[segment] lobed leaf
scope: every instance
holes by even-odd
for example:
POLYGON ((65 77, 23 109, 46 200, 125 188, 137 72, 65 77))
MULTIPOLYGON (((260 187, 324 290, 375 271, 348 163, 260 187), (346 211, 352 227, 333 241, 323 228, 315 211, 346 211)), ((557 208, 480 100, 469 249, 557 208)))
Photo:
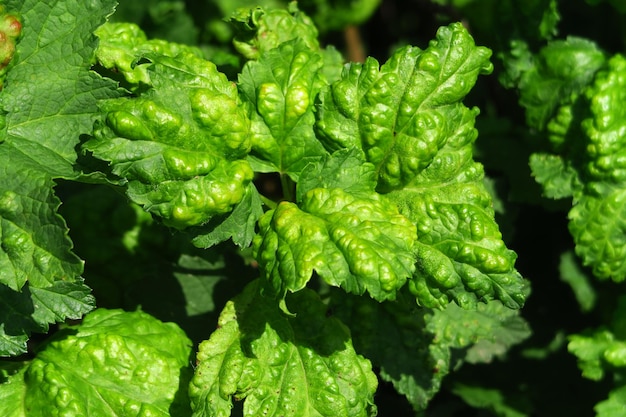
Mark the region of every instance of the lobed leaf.
MULTIPOLYGON (((163 219, 165 224, 182 229, 205 224, 215 217, 230 214, 247 195, 254 207, 242 227, 247 230, 250 221, 255 221, 259 214, 258 198, 250 197, 257 191, 251 184, 253 173, 245 158, 250 147, 249 137, 249 121, 237 95, 236 87, 217 71, 215 65, 198 57, 184 48, 173 47, 165 49, 144 46, 132 49, 152 63, 145 70, 151 87, 137 97, 130 97, 102 102, 101 109, 107 115, 96 127, 93 138, 83 145, 99 159, 110 161, 114 174, 128 181, 128 195, 132 200, 163 219)), ((249 233, 230 226, 226 233, 220 232, 219 240, 228 238, 230 234, 249 233)), ((217 242, 214 237, 209 243, 217 242)))
POLYGON ((288 291, 294 292, 304 288, 314 272, 332 286, 341 286, 345 291, 361 295, 366 291, 377 300, 393 299, 412 272, 414 259, 411 251, 415 237, 415 227, 381 196, 372 191, 367 197, 351 195, 339 188, 315 188, 304 194, 299 205, 282 201, 276 209, 266 213, 259 221, 260 232, 253 240, 255 255, 261 268, 264 279, 268 282, 274 293, 281 297, 288 291))
POLYGON ((507 72, 520 91, 520 103, 526 110, 526 121, 529 126, 542 130, 546 127, 548 123, 557 113, 560 106, 572 104, 575 99, 589 84, 598 70, 605 64, 606 58, 604 54, 595 43, 582 38, 569 37, 565 40, 556 40, 551 42, 537 54, 533 56, 524 44, 517 44, 513 54, 506 60, 507 72))
POLYGON ((326 316, 326 307, 312 291, 304 290, 290 296, 288 303, 296 316, 288 317, 279 310, 274 301, 261 295, 258 280, 248 286, 241 294, 227 304, 219 318, 218 328, 209 339, 200 345, 197 357, 198 365, 190 386, 190 394, 195 417, 210 416, 222 417, 231 415, 232 400, 244 400, 244 415, 286 416, 372 416, 376 414, 372 399, 377 383, 368 360, 356 354, 350 342, 350 333, 340 321, 326 316))
POLYGON ((346 67, 341 79, 322 93, 318 110, 316 128, 321 140, 329 150, 355 147, 363 150, 367 160, 375 165, 379 179, 378 190, 385 192, 400 188, 409 183, 425 168, 431 163, 440 150, 447 142, 465 108, 460 102, 474 84, 479 73, 489 73, 493 67, 488 60, 491 53, 487 48, 475 46, 472 38, 460 23, 439 29, 436 39, 423 51, 415 47, 400 48, 380 69, 377 61, 370 57, 364 64, 352 64, 346 67))
POLYGON ((20 15, 23 23, 22 35, 6 78, 0 99, 3 115, 0 149, 0 174, 3 179, 0 191, 0 285, 2 312, 0 319, 0 356, 15 355, 26 351, 26 341, 32 331, 47 331, 49 323, 61 322, 67 318, 77 319, 93 308, 94 300, 80 277, 83 269, 82 262, 71 252, 72 244, 67 235, 67 227, 57 212, 60 201, 53 195, 54 178, 78 178, 83 174, 75 149, 80 140, 80 135, 90 132, 98 110, 97 100, 119 96, 119 92, 113 83, 90 71, 96 43, 92 33, 113 10, 115 2, 107 0, 84 2, 72 0, 63 2, 41 2, 27 0, 6 2, 7 9, 20 15))
POLYGON ((252 148, 250 158, 255 171, 288 174, 292 179, 297 180, 299 173, 308 163, 316 161, 326 153, 317 139, 313 130, 314 118, 312 105, 319 89, 324 81, 319 71, 322 66, 322 59, 320 53, 310 50, 303 40, 296 39, 283 43, 265 53, 256 61, 249 61, 244 67, 239 79, 239 87, 242 100, 248 104, 250 111, 252 148))
POLYGON ((0 396, 12 401, 8 404, 17 414, 27 417, 73 415, 140 416, 186 416, 190 411, 185 395, 178 392, 180 386, 185 384, 190 376, 189 361, 191 343, 180 329, 173 323, 163 323, 142 312, 127 313, 120 310, 109 310, 99 309, 87 315, 81 325, 72 327, 58 335, 40 351, 24 372, 13 375, 7 383, 0 385, 0 396))
POLYGON ((626 111, 622 105, 626 97, 624 75, 626 71, 626 59, 619 54, 609 60, 608 69, 598 72, 593 85, 585 92, 590 101, 591 117, 582 121, 581 125, 589 140, 586 148, 588 161, 582 174, 585 180, 584 189, 575 196, 574 204, 568 216, 570 220, 569 228, 576 244, 576 252, 583 260, 584 265, 592 267, 594 275, 602 279, 610 278, 617 282, 626 279, 626 242, 624 238, 626 234, 626 223, 622 220, 624 216, 624 200, 626 196, 626 149, 623 145, 626 111))

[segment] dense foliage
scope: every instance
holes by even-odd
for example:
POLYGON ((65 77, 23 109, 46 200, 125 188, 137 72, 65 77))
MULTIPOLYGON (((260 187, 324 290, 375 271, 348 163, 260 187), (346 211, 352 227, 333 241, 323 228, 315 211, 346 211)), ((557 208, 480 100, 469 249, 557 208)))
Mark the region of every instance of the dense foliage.
POLYGON ((0 357, 0 415, 10 417, 61 416, 333 416, 413 415, 582 416, 620 417, 626 408, 626 299, 621 284, 626 277, 626 106, 626 63, 623 32, 626 11, 620 2, 536 0, 327 1, 121 0, 4 0, 0 12, 0 357))

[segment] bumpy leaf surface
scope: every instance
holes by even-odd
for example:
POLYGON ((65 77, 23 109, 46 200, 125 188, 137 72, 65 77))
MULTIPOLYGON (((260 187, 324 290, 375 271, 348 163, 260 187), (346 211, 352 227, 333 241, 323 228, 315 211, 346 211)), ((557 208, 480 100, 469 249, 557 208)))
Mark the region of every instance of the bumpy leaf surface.
POLYGON ((128 194, 134 202, 143 205, 145 209, 160 216, 167 225, 180 228, 205 224, 215 216, 229 213, 250 193, 257 192, 251 187, 252 170, 244 159, 250 147, 248 118, 238 99, 236 86, 217 70, 214 64, 200 58, 185 48, 170 47, 162 48, 148 46, 131 49, 152 63, 145 69, 147 81, 152 88, 134 98, 122 98, 104 102, 101 107, 106 116, 94 132, 95 137, 84 145, 97 157, 111 162, 112 172, 128 181, 128 194))
POLYGON ((282 43, 292 40, 297 39, 304 43, 309 50, 321 54, 324 64, 320 71, 330 83, 339 77, 343 63, 343 56, 331 45, 321 49, 319 44, 317 27, 309 17, 298 9, 300 3, 290 2, 287 9, 266 7, 265 9, 259 7, 251 9, 243 8, 234 13, 230 20, 237 30, 238 34, 233 41, 235 48, 246 58, 252 60, 259 59, 261 55, 277 47, 282 43))
POLYGON ((351 344, 349 331, 336 319, 326 317, 326 307, 312 291, 304 290, 292 295, 289 300, 289 308, 297 314, 290 318, 280 311, 273 300, 259 294, 258 281, 247 287, 242 294, 226 304, 218 322, 218 328, 209 339, 201 344, 197 355, 198 365, 190 387, 194 417, 225 417, 231 414, 232 400, 244 400, 244 415, 276 417, 322 416, 335 417, 376 415, 372 400, 377 383, 368 360, 356 354, 351 344))
POLYGON ((191 353, 191 343, 179 327, 171 323, 163 323, 142 312, 129 313, 118 310, 106 310, 100 309, 86 316, 82 324, 69 329, 46 346, 28 366, 22 378, 22 374, 13 375, 7 384, 0 385, 0 396, 13 401, 10 405, 16 410, 21 410, 24 417, 53 417, 66 415, 130 416, 187 416, 190 412, 186 394, 177 392, 190 378, 189 358, 191 353), (24 392, 22 401, 15 385, 20 383, 24 392))
POLYGON ((75 149, 82 134, 90 132, 97 112, 97 100, 120 95, 113 84, 90 71, 96 40, 90 33, 112 12, 115 2, 106 0, 86 2, 72 1, 50 3, 26 0, 7 2, 7 9, 19 13, 24 21, 23 35, 17 46, 17 53, 6 76, 6 83, 0 97, 0 105, 4 111, 0 150, 0 276, 2 315, 0 319, 0 357, 25 352, 27 338, 31 331, 45 331, 50 323, 70 317, 76 319, 93 307, 93 298, 79 276, 82 271, 82 262, 71 253, 71 243, 67 236, 67 227, 56 211, 60 202, 52 193, 53 178, 75 178, 81 174, 75 149))
POLYGON ((399 214, 393 204, 371 190, 368 197, 351 195, 339 188, 314 188, 303 195, 299 205, 288 202, 281 202, 276 209, 266 213, 259 221, 260 232, 253 241, 256 257, 266 279, 276 294, 282 297, 288 291, 294 292, 303 289, 315 272, 329 284, 342 287, 347 292, 358 294, 368 293, 377 300, 395 299, 396 291, 402 287, 412 272, 414 259, 411 251, 415 237, 415 228, 405 217, 399 214))
POLYGON ((454 24, 440 29, 435 40, 424 51, 409 46, 397 52, 379 69, 377 61, 370 59, 362 65, 354 64, 346 68, 341 79, 322 94, 316 127, 326 147, 331 150, 346 148, 361 149, 368 161, 374 164, 378 178, 377 190, 385 193, 399 208, 401 213, 417 225, 416 271, 410 285, 420 304, 430 307, 443 307, 452 299, 463 306, 474 305, 477 300, 496 298, 503 300, 507 306, 516 308, 522 305, 525 297, 524 281, 514 268, 515 254, 506 248, 494 219, 491 198, 483 184, 483 169, 472 158, 472 144, 477 136, 474 124, 478 110, 465 107, 461 102, 480 74, 491 71, 490 50, 475 46, 472 38, 462 26, 454 24))
POLYGON ((529 125, 538 129, 544 129, 552 117, 556 114, 559 107, 566 104, 571 104, 575 98, 591 81, 594 75, 605 62, 605 56, 595 43, 581 38, 569 37, 565 40, 559 40, 551 42, 536 55, 532 56, 528 50, 522 45, 518 45, 516 53, 506 61, 511 78, 516 79, 516 83, 521 92, 520 103, 526 110, 526 120, 529 125), (514 73, 520 74, 515 77, 514 73))
POLYGON ((623 132, 626 127, 626 110, 623 105, 626 95, 626 82, 624 76, 626 72, 626 58, 617 55, 610 60, 608 70, 599 72, 594 83, 587 91, 592 117, 583 120, 582 126, 590 141, 586 149, 589 160, 584 171, 586 183, 583 192, 575 196, 574 204, 569 214, 570 222, 569 227, 576 244, 576 253, 582 257, 584 264, 592 267, 595 275, 600 278, 611 278, 617 282, 626 279, 626 211, 624 203, 626 196, 626 137, 623 132))
POLYGON ((250 154, 255 171, 287 173, 292 179, 297 180, 300 171, 309 163, 318 159, 326 153, 317 139, 313 130, 314 121, 313 102, 324 80, 319 72, 322 65, 322 58, 318 52, 310 50, 304 41, 296 39, 284 43, 262 55, 258 61, 248 61, 239 78, 239 87, 242 98, 250 107, 252 149, 250 154))
POLYGON ((370 58, 363 64, 352 64, 344 70, 342 78, 323 94, 316 125, 326 147, 331 150, 355 147, 362 149, 368 160, 375 165, 379 176, 379 190, 384 191, 399 188, 408 183, 431 163, 456 127, 459 117, 455 115, 464 110, 460 102, 474 84, 479 73, 488 73, 493 68, 488 59, 491 53, 488 49, 474 46, 473 39, 459 23, 438 30, 437 38, 423 51, 415 47, 405 47, 396 52, 380 69, 377 61, 370 58))

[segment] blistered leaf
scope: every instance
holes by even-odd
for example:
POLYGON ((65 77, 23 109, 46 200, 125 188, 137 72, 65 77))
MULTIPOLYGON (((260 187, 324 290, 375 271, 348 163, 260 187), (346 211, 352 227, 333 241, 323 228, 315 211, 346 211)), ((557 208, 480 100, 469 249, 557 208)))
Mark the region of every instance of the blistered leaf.
POLYGON ((581 38, 569 37, 565 40, 557 40, 551 42, 536 55, 531 57, 528 51, 507 59, 508 72, 519 72, 519 76, 512 76, 513 79, 517 78, 517 86, 521 93, 520 104, 526 108, 526 118, 528 125, 540 129, 544 129, 551 118, 556 114, 559 106, 572 104, 574 100, 592 80, 594 75, 604 64, 606 60, 604 54, 595 43, 581 38))
POLYGON ((81 175, 75 149, 80 140, 80 135, 90 132, 98 110, 96 104, 98 100, 119 95, 114 83, 90 71, 96 40, 90 33, 113 11, 114 2, 108 0, 87 2, 73 1, 51 3, 28 1, 8 1, 7 8, 20 14, 25 25, 0 98, 0 105, 3 109, 0 158, 0 285, 2 312, 0 319, 0 357, 25 352, 28 337, 32 331, 46 331, 49 324, 70 318, 77 319, 93 308, 94 300, 81 278, 82 262, 71 252, 72 244, 67 235, 67 227, 57 211, 60 202, 53 194, 54 178, 75 178, 81 175))
POLYGON ((626 234, 626 215, 624 203, 626 195, 626 138, 623 132, 626 125, 626 110, 623 105, 626 98, 626 82, 624 78, 626 71, 626 60, 622 55, 617 55, 609 61, 609 69, 598 74, 593 85, 587 90, 592 117, 585 119, 581 124, 589 139, 586 149, 589 161, 584 172, 586 181, 584 191, 575 197, 574 204, 569 214, 570 223, 569 227, 576 244, 576 253, 582 257, 584 265, 592 267, 594 275, 602 279, 610 278, 617 282, 626 279, 626 242, 624 238, 626 234))
POLYGON ((296 201, 300 202, 305 194, 309 191, 315 188, 340 188, 350 194, 355 195, 362 193, 369 195, 375 189, 377 180, 375 169, 373 165, 364 161, 362 154, 355 149, 342 149, 335 152, 331 155, 324 156, 320 162, 307 165, 301 174, 297 185, 296 194, 296 201))
POLYGON ((368 360, 356 354, 350 341, 350 333, 339 320, 326 317, 326 307, 312 291, 304 290, 290 296, 287 303, 296 316, 290 317, 281 312, 274 301, 259 294, 258 281, 246 287, 242 294, 227 303, 218 321, 218 328, 209 339, 200 345, 197 357, 198 365, 189 390, 195 417, 225 417, 230 415, 233 400, 244 400, 244 415, 297 417, 306 415, 335 417, 350 416, 372 416, 376 414, 372 401, 377 382, 368 360))
POLYGON ((99 64, 112 72, 111 76, 119 74, 125 79, 124 85, 134 90, 151 84, 149 70, 150 62, 140 62, 142 57, 148 53, 157 53, 164 56, 175 57, 183 53, 188 53, 201 58, 203 53, 197 48, 158 39, 148 39, 139 26, 131 23, 112 23, 108 22, 98 28, 95 32, 99 39, 98 48, 96 52, 96 57, 99 64))
MULTIPOLYGON (((404 47, 397 51, 380 69, 376 59, 370 58, 363 64, 352 64, 345 69, 341 79, 322 94, 317 116, 317 131, 328 150, 356 147, 363 150, 367 160, 374 164, 379 174, 379 191, 388 191, 399 188, 409 183, 434 160, 459 124, 459 120, 467 118, 466 109, 460 102, 473 86, 479 73, 489 73, 492 68, 489 58, 491 52, 483 47, 476 47, 470 35, 459 23, 440 28, 435 39, 424 52, 416 47, 404 47)), ((466 128, 473 132, 473 125, 466 128)))
POLYGON ((413 279, 409 283, 409 287, 416 297, 419 304, 429 307, 442 307, 452 300, 464 307, 474 306, 478 300, 498 299, 511 308, 519 308, 523 304, 528 292, 527 284, 515 269, 516 254, 507 248, 502 239, 491 205, 491 197, 484 186, 482 168, 471 159, 471 148, 467 146, 461 149, 446 148, 426 170, 410 185, 388 195, 398 206, 401 212, 417 225, 417 241, 414 247, 417 260, 413 279))
POLYGON ((243 101, 247 102, 250 109, 252 149, 250 155, 254 171, 286 173, 296 181, 300 172, 308 163, 315 161, 326 153, 315 135, 313 129, 314 120, 313 102, 324 80, 319 73, 322 63, 320 53, 310 50, 304 42, 298 39, 286 42, 262 55, 258 61, 249 61, 245 66, 239 78, 239 87, 243 101))
POLYGON ((84 145, 98 158, 110 161, 114 174, 128 181, 128 194, 132 200, 163 219, 164 223, 181 229, 205 224, 215 216, 228 214, 250 193, 256 192, 251 183, 253 173, 249 165, 244 159, 249 149, 249 121, 238 99, 236 86, 217 70, 213 64, 183 50, 173 57, 154 52, 146 52, 144 56, 153 63, 147 70, 152 87, 137 97, 112 100, 102 103, 101 107, 106 116, 94 131, 94 138, 84 145))
POLYGON ((34 287, 43 287, 51 285, 58 280, 72 280, 82 273, 83 266, 81 261, 71 252, 72 244, 67 235, 68 230, 64 220, 56 213, 61 201, 52 193, 54 183, 48 174, 39 170, 40 169, 7 142, 0 146, 0 175, 3 179, 0 183, 0 256, 0 284, 6 285, 14 290, 20 290, 27 281, 34 287))
POLYGON ((52 417, 66 415, 146 416, 187 416, 190 412, 185 393, 178 392, 190 377, 189 357, 191 352, 191 343, 180 329, 172 323, 163 323, 142 312, 129 313, 118 310, 106 310, 100 309, 86 316, 82 324, 72 327, 55 338, 42 349, 28 366, 24 374, 17 374, 11 377, 8 383, 0 385, 0 397, 7 395, 14 401, 11 405, 28 417, 52 417), (23 397, 19 394, 18 384, 23 387, 23 397))
POLYGON ((257 59, 264 53, 279 46, 283 42, 295 39, 301 40, 310 51, 319 51, 318 31, 312 20, 305 13, 298 11, 298 6, 295 2, 289 5, 289 9, 280 8, 266 10, 260 7, 254 8, 243 8, 238 10, 231 17, 229 21, 236 29, 238 33, 233 41, 235 48, 247 59, 257 59))
POLYGON ((411 251, 415 237, 415 228, 404 216, 400 215, 392 204, 378 194, 371 192, 368 198, 352 195, 338 188, 315 188, 304 194, 299 205, 288 202, 281 202, 276 209, 266 213, 259 221, 259 233, 254 240, 255 253, 264 277, 277 295, 282 297, 288 291, 294 292, 304 288, 315 272, 330 285, 340 286, 347 292, 361 294, 367 291, 369 295, 378 300, 393 299, 412 272, 414 259, 411 251))

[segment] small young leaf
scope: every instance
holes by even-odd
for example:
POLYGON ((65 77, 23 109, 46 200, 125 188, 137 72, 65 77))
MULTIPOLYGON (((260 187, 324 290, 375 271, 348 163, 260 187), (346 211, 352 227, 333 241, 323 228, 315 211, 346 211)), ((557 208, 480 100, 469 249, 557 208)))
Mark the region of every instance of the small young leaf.
POLYGON ((292 179, 297 180, 300 172, 308 163, 316 161, 326 153, 314 133, 313 102, 324 80, 319 71, 322 66, 321 54, 311 51, 303 41, 295 39, 284 43, 262 55, 258 61, 249 61, 245 66, 239 78, 239 87, 242 98, 248 104, 250 109, 252 150, 250 156, 254 171, 287 173, 292 179))
POLYGON ((376 409, 372 402, 377 383, 368 360, 356 354, 351 344, 349 331, 339 320, 326 317, 326 307, 312 291, 304 290, 290 296, 286 303, 295 314, 292 318, 281 312, 273 299, 266 298, 259 293, 259 282, 255 281, 233 300, 228 302, 218 321, 218 330, 212 334, 211 338, 200 345, 197 357, 198 365, 190 386, 190 395, 195 417, 226 417, 230 415, 233 400, 244 400, 244 415, 297 417, 308 415, 333 417, 362 416, 375 416, 376 409))

